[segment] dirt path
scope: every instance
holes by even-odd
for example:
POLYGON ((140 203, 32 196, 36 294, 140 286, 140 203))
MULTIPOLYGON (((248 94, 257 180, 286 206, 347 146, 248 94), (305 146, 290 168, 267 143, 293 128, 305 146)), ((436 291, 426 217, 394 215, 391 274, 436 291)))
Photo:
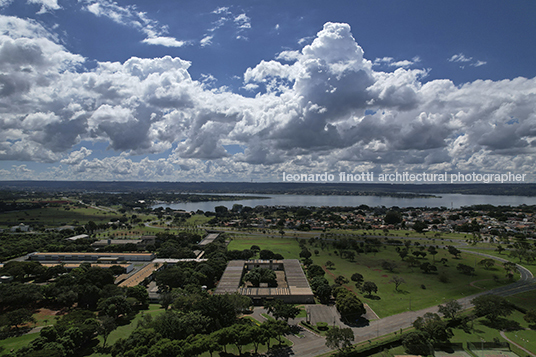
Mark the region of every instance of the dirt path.
POLYGON ((477 286, 474 284, 480 282, 484 281, 488 281, 492 279, 483 279, 481 280, 477 280, 469 283, 469 285, 478 289, 484 290, 484 288, 482 288, 478 286, 477 286))

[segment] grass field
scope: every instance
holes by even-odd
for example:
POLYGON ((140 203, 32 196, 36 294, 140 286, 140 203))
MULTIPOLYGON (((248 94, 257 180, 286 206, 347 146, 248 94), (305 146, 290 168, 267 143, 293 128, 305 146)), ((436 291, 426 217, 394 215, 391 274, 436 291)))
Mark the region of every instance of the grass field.
POLYGON ((24 335, 17 337, 13 337, 6 339, 0 341, 0 349, 3 348, 0 352, 0 356, 7 355, 12 349, 17 350, 22 347, 26 345, 38 337, 39 337, 39 333, 30 334, 24 335))
MULTIPOLYGON (((454 259, 445 249, 439 249, 439 253, 433 258, 429 255, 419 261, 435 263, 438 269, 438 274, 424 274, 418 267, 412 268, 399 257, 394 247, 381 248, 379 253, 360 254, 352 261, 340 258, 332 248, 323 250, 307 243, 308 248, 312 253, 317 248, 320 254, 311 256, 314 263, 323 266, 328 260, 334 262, 334 267, 327 271, 326 277, 331 285, 337 276, 341 275, 350 280, 352 274, 359 273, 363 275, 365 280, 375 282, 378 287, 378 293, 366 298, 352 282, 345 285, 354 292, 376 312, 380 318, 400 313, 409 310, 411 303, 411 309, 416 310, 442 303, 450 299, 455 299, 474 294, 509 283, 504 277, 504 271, 498 263, 491 270, 486 270, 477 264, 483 258, 462 252, 461 259, 454 259), (476 276, 470 276, 459 273, 455 267, 460 263, 476 268, 476 276), (390 281, 393 274, 402 277, 406 282, 399 287, 398 293, 390 281), (397 263, 397 268, 392 272, 384 270, 381 265, 383 260, 397 263), (446 283, 439 282, 438 276, 441 272, 449 277, 450 282, 446 283), (447 267, 436 262, 442 258, 448 259, 447 267), (500 278, 498 282, 493 279, 494 274, 500 278)), ((235 236, 228 248, 241 250, 248 249, 253 245, 257 245, 262 249, 268 249, 280 254, 289 259, 299 259, 300 248, 297 239, 291 238, 269 238, 244 234, 235 236)))
POLYGON ((272 238, 253 236, 238 235, 233 238, 228 246, 228 250, 239 250, 250 249, 252 245, 258 245, 263 250, 267 249, 282 255, 286 259, 298 259, 301 250, 297 241, 292 238, 272 238))
POLYGON ((529 270, 532 274, 536 276, 536 262, 528 263, 524 261, 519 263, 519 259, 509 256, 508 252, 506 251, 502 252, 502 254, 494 250, 481 249, 468 247, 464 247, 463 249, 486 254, 496 257, 502 258, 513 262, 521 265, 529 270))
POLYGON ((51 207, 21 211, 7 212, 2 214, 0 219, 2 226, 7 227, 23 223, 30 225, 35 224, 40 224, 46 226, 57 226, 75 224, 85 224, 90 221, 94 221, 96 224, 109 222, 113 218, 120 218, 121 214, 114 212, 84 207, 66 206, 64 207, 51 207))
POLYGON ((507 298, 510 302, 522 308, 524 308, 528 310, 531 309, 535 309, 536 307, 536 290, 532 290, 527 292, 514 295, 507 298))

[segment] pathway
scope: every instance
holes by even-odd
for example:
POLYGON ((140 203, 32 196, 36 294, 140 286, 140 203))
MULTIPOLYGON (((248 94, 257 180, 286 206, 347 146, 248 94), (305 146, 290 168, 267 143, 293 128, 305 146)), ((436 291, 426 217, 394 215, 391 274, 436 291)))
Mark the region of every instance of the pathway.
POLYGON ((509 342, 515 345, 519 348, 525 352, 529 355, 536 357, 536 354, 535 354, 528 350, 524 348, 524 347, 513 341, 508 338, 502 330, 500 333, 503 338, 509 342))

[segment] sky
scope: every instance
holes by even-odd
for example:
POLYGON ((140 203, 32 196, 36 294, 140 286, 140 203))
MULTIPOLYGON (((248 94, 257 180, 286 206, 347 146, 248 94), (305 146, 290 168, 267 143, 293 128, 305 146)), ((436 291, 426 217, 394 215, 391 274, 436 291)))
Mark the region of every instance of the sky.
POLYGON ((526 174, 525 182, 536 182, 536 1, 483 1, 307 0, 178 1, 174 0, 0 0, 0 180, 231 181, 280 182, 286 174, 334 174, 337 181, 340 173, 429 173, 526 174))

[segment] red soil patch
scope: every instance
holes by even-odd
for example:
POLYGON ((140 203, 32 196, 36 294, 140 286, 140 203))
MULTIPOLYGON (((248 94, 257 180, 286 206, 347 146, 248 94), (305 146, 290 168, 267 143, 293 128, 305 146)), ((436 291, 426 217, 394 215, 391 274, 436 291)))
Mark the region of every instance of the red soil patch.
POLYGON ((382 275, 381 277, 387 278, 389 276, 387 275, 382 275))
POLYGON ((373 269, 373 271, 382 271, 382 269, 373 269))

